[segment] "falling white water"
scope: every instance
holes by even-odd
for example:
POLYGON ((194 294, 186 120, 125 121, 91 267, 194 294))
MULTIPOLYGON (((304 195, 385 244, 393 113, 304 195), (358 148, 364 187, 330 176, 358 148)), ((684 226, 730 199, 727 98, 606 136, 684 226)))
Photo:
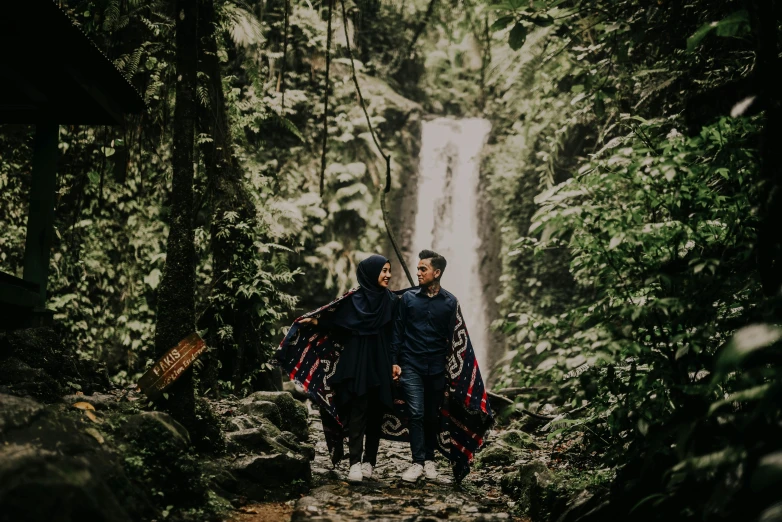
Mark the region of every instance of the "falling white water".
POLYGON ((456 296, 460 303, 482 374, 487 377, 488 321, 480 277, 479 254, 480 245, 478 211, 478 191, 480 155, 490 130, 490 122, 477 118, 456 120, 441 118, 423 123, 421 156, 419 169, 417 211, 413 237, 411 266, 415 267, 418 262, 417 253, 424 249, 432 249, 444 256, 448 262, 442 281, 442 286, 456 296))

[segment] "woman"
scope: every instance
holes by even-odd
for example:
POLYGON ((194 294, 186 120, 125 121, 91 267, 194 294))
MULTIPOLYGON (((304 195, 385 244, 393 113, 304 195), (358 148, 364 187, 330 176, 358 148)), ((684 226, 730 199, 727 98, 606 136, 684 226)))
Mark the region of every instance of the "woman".
MULTIPOLYGON (((350 465, 348 480, 354 482, 371 477, 378 453, 383 411, 393 409, 392 386, 392 368, 388 354, 388 349, 397 296, 387 288, 391 277, 389 260, 379 255, 373 255, 358 264, 357 277, 360 287, 327 306, 300 318, 297 323, 308 335, 307 328, 314 328, 318 333, 308 337, 310 346, 314 343, 321 352, 312 366, 316 368, 325 360, 320 394, 333 393, 333 403, 339 425, 348 432, 350 465)), ((341 457, 341 437, 339 447, 332 450, 332 459, 341 457)), ((304 381, 311 379, 316 370, 312 368, 304 381)), ((306 352, 300 356, 300 362, 305 360, 306 352)), ((291 376, 296 375, 298 367, 294 367, 291 376)), ((285 340, 281 349, 285 348, 285 340)))

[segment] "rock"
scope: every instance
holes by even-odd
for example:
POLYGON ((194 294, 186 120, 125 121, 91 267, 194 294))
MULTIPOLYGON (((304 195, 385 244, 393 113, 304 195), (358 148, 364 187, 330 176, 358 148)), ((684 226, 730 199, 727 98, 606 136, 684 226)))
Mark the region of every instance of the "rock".
POLYGON ((251 428, 243 430, 228 433, 227 437, 229 445, 229 451, 236 452, 235 446, 254 452, 265 453, 276 452, 281 452, 285 448, 271 439, 267 434, 263 428, 251 428))
POLYGON ((62 389, 56 381, 42 369, 33 367, 16 357, 0 360, 0 382, 8 387, 9 391, 19 395, 28 395, 47 402, 54 402, 62 393, 62 389))
POLYGON ((353 501, 350 506, 351 510, 369 514, 372 513, 373 509, 372 503, 365 499, 360 498, 353 501))
POLYGON ((291 498, 307 490, 312 478, 309 460, 292 452, 278 454, 243 457, 229 464, 229 470, 237 478, 236 491, 241 494, 253 500, 268 500, 274 498, 291 498))
POLYGON ((262 400, 255 400, 251 397, 242 400, 241 410, 245 413, 256 416, 261 416, 271 421, 276 426, 282 428, 282 419, 279 407, 273 402, 262 400))
POLYGON ((0 395, 0 520, 27 521, 47 520, 60 521, 92 520, 109 522, 148 519, 153 513, 145 493, 128 480, 124 467, 122 450, 110 444, 101 425, 89 419, 83 411, 60 404, 45 406, 29 399, 0 395))
POLYGON ((304 520, 310 520, 314 517, 318 517, 322 513, 323 509, 318 499, 311 496, 305 496, 296 501, 291 521, 304 520))
POLYGON ((236 431, 258 427, 258 426, 262 424, 251 416, 245 415, 238 415, 240 416, 233 417, 227 422, 226 429, 227 432, 236 431))
POLYGON ((557 518, 557 522, 580 522, 586 519, 591 520, 605 520, 606 515, 604 511, 608 505, 606 501, 607 496, 607 491, 599 491, 596 493, 587 490, 583 490, 578 493, 567 500, 564 512, 557 518), (599 511, 603 511, 602 515, 599 511))
POLYGON ((44 406, 33 400, 0 393, 0 436, 10 430, 24 427, 29 425, 35 417, 39 415, 44 406))
POLYGON ((534 461, 520 467, 518 471, 504 475, 500 481, 503 492, 512 496, 519 504, 529 506, 529 516, 534 520, 554 520, 567 507, 567 497, 557 486, 553 473, 541 461, 534 461))
POLYGON ((70 394, 62 398, 62 402, 68 405, 71 405, 78 402, 86 402, 90 404, 98 410, 108 410, 118 408, 120 404, 114 395, 98 393, 97 392, 90 395, 84 395, 70 394))
POLYGON ((336 487, 333 485, 326 485, 318 488, 312 491, 310 495, 319 502, 325 504, 332 503, 336 503, 340 500, 341 496, 335 493, 336 487))
POLYGON ((53 521, 130 522, 132 519, 107 484, 109 477, 103 476, 85 458, 70 456, 30 446, 15 445, 0 447, 0 510, 3 520, 26 521, 48 520, 53 521))
POLYGON ((305 405, 295 400, 291 394, 287 392, 270 392, 260 391, 252 394, 242 401, 243 404, 249 404, 254 402, 263 401, 273 402, 279 409, 281 416, 281 424, 278 426, 284 431, 291 431, 300 441, 306 441, 309 435, 308 418, 307 409, 305 405))
POLYGON ((495 442, 479 453, 476 458, 477 462, 480 466, 504 466, 511 465, 524 455, 523 451, 499 441, 495 442))
POLYGON ((288 448, 312 460, 314 459, 316 454, 315 447, 309 444, 299 442, 294 434, 290 432, 284 431, 275 437, 275 441, 288 448))
POLYGON ((307 392, 293 381, 285 381, 283 384, 283 391, 290 393, 294 398, 302 402, 306 401, 309 397, 307 392))
POLYGON ((175 445, 184 448, 190 445, 190 437, 186 428, 167 413, 157 412, 145 412, 128 417, 127 421, 123 428, 126 435, 130 438, 139 438, 147 436, 150 429, 162 430, 175 445))
POLYGON ((540 447, 531 435, 522 431, 513 429, 511 430, 507 430, 500 434, 499 440, 512 447, 519 449, 540 449, 540 447))
POLYGON ((314 459, 315 455, 315 448, 308 444, 300 443, 292 433, 288 432, 273 432, 263 427, 257 427, 228 433, 227 437, 229 444, 229 450, 237 452, 243 449, 253 453, 282 453, 293 452, 310 460, 314 459))
POLYGON ((309 461, 290 452, 279 454, 247 457, 236 460, 230 468, 239 475, 253 479, 255 483, 271 487, 283 486, 295 480, 303 480, 308 483, 311 478, 311 474, 309 461))
MULTIPOLYGON (((56 383, 61 390, 73 389, 88 392, 98 389, 107 389, 111 385, 105 366, 91 361, 82 361, 76 355, 65 348, 60 337, 51 327, 38 327, 11 331, 0 339, 0 358, 16 358, 31 368, 44 371, 48 379, 56 383)), ((63 394, 58 392, 57 397, 51 396, 47 388, 39 391, 31 390, 30 394, 40 399, 54 402, 63 394)), ((4 381, 0 376, 0 384, 4 381)), ((27 380, 28 383, 36 382, 27 380)))
POLYGON ((500 482, 502 491, 510 495, 515 496, 522 494, 534 484, 546 485, 553 480, 553 475, 543 463, 539 461, 533 461, 520 467, 518 471, 513 472, 506 474, 502 477, 500 482))

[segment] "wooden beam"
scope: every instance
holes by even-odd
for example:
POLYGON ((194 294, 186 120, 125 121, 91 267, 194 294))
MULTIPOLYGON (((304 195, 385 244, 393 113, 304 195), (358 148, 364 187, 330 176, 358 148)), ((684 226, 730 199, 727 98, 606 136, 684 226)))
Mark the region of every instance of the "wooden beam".
POLYGON ((39 297, 36 309, 45 309, 47 283, 49 267, 50 253, 54 228, 54 212, 56 185, 56 170, 58 155, 58 143, 59 125, 50 123, 37 124, 34 142, 34 151, 28 220, 26 237, 23 280, 37 284, 39 289, 39 297))
POLYGON ((39 298, 37 285, 0 271, 0 306, 5 305, 10 305, 15 307, 31 309, 38 305, 39 298))

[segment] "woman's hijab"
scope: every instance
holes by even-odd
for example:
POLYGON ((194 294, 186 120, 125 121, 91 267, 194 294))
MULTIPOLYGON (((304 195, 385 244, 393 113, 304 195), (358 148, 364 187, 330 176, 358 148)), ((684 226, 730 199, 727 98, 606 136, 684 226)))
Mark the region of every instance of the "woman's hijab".
POLYGON ((390 260, 380 255, 372 255, 358 264, 357 271, 357 278, 360 288, 351 297, 350 301, 341 306, 335 313, 333 319, 334 324, 361 334, 376 334, 381 328, 392 320, 393 307, 396 296, 389 290, 381 286, 378 280, 384 266, 390 260))

